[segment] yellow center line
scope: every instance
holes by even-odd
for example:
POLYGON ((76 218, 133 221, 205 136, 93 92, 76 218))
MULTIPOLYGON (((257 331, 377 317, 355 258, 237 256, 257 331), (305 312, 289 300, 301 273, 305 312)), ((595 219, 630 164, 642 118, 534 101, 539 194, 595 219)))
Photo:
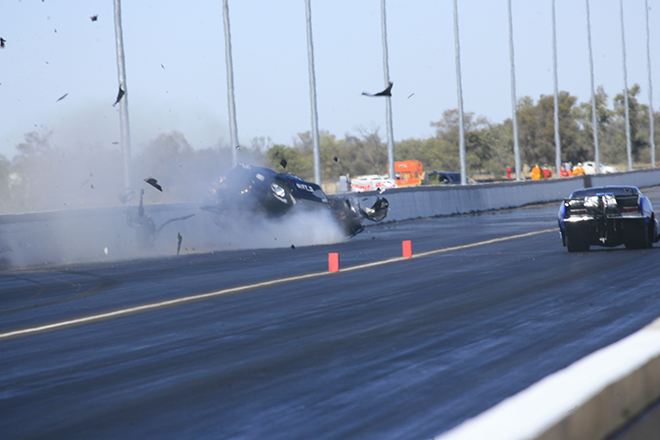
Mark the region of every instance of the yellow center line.
MULTIPOLYGON (((257 289, 290 282, 303 280, 335 274, 335 272, 323 271, 303 275, 299 275, 230 288, 163 301, 88 316, 34 327, 10 331, 5 333, 0 333, 0 340, 16 336, 22 336, 44 331, 58 329, 75 325, 94 322, 162 308, 185 304, 197 301, 210 299, 230 294, 243 292, 248 290, 257 289)), ((523 238, 550 232, 556 232, 557 228, 549 229, 493 239, 469 244, 445 248, 419 253, 411 255, 413 259, 426 257, 438 254, 451 252, 491 244, 523 238)), ((361 270, 401 261, 410 260, 410 258, 398 257, 354 266, 338 270, 340 273, 361 270)))

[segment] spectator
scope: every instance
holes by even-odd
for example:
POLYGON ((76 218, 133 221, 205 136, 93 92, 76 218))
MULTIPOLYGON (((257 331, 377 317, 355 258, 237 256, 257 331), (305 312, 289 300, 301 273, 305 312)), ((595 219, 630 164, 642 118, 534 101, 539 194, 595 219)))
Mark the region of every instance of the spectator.
POLYGON ((542 178, 547 179, 551 178, 552 176, 551 170, 548 169, 548 165, 546 164, 545 164, 542 169, 542 178))
POLYGON ((573 169, 573 174, 574 176, 583 175, 585 174, 585 171, 581 163, 578 163, 573 169))
POLYGON ((531 179, 534 180, 539 180, 543 178, 543 173, 537 162, 533 168, 532 167, 531 174, 531 179))

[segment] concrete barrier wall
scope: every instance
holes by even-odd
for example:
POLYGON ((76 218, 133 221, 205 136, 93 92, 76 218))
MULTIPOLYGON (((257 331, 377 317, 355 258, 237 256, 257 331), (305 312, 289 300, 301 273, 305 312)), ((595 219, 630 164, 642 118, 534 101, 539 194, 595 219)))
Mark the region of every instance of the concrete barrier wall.
MULTIPOLYGON (((622 340, 595 352, 564 369, 545 378, 523 391, 440 436, 435 440, 469 440, 478 439, 501 440, 525 439, 532 440, 605 440, 627 425, 639 414, 660 398, 660 318, 652 324, 622 340)), ((657 438, 660 433, 656 432, 651 436, 642 438, 657 438)))
MULTIPOLYGON (((129 218, 136 215, 137 206, 6 215, 0 216, 0 269, 67 262, 106 261, 142 256, 136 241, 139 233, 134 225, 130 226, 129 218)), ((576 188, 605 185, 631 185, 646 187, 660 184, 660 170, 644 170, 635 172, 539 181, 504 182, 463 186, 427 186, 386 190, 384 195, 391 204, 385 223, 422 218, 475 213, 523 206, 537 203, 556 202, 567 196, 576 188)), ((155 252, 171 256, 176 250, 177 234, 181 233, 186 239, 187 244, 193 243, 198 251, 217 249, 231 241, 218 235, 218 227, 212 214, 200 211, 198 204, 146 205, 145 212, 153 219, 156 229, 161 227, 155 245, 155 252), (168 220, 193 215, 192 218, 163 226, 168 220)), ((373 196, 378 194, 370 191, 355 197, 373 196)))
MULTIPOLYGON (((508 182, 462 186, 430 186, 391 189, 383 193, 390 203, 390 208, 386 222, 400 221, 418 218, 474 213, 525 206, 530 204, 556 202, 566 197, 575 189, 594 186, 619 185, 631 185, 643 188, 660 184, 660 170, 644 170, 625 173, 620 173, 592 176, 582 176, 563 179, 554 179, 542 181, 534 181, 508 182)), ((373 191, 368 195, 375 195, 373 191)))

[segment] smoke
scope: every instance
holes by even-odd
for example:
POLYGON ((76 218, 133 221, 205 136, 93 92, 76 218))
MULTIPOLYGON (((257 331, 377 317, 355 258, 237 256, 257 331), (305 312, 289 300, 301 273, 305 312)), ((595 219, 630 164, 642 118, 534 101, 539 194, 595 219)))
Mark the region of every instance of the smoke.
POLYGON ((231 150, 227 148, 192 149, 181 133, 174 132, 159 136, 135 155, 133 162, 134 187, 124 189, 120 149, 93 145, 65 148, 50 146, 48 131, 27 135, 20 155, 15 158, 9 170, 7 192, 0 195, 2 214, 0 218, 0 269, 92 262, 105 262, 232 249, 288 247, 340 242, 346 238, 341 228, 334 220, 329 209, 306 211, 299 206, 284 217, 271 218, 264 215, 244 216, 244 211, 221 215, 201 209, 213 184, 231 168, 231 150), (144 182, 146 177, 154 177, 162 187, 162 192, 144 182))
POLYGON ((62 211, 3 216, 0 225, 0 269, 92 262, 107 262, 131 259, 169 256, 225 250, 260 248, 293 247, 335 243, 346 239, 345 235, 328 210, 301 211, 279 218, 257 217, 247 218, 241 213, 233 213, 223 216, 200 209, 200 205, 193 203, 180 204, 131 206, 127 207, 62 211), (181 239, 180 250, 178 240, 179 235, 181 239))
POLYGON ((246 217, 241 213, 233 213, 223 216, 207 211, 201 211, 192 218, 168 223, 159 233, 155 241, 154 252, 163 255, 175 253, 178 233, 182 236, 181 253, 209 252, 215 250, 234 250, 245 249, 293 247, 336 243, 346 239, 341 228, 333 218, 329 210, 316 210, 291 213, 281 218, 256 217, 246 217))

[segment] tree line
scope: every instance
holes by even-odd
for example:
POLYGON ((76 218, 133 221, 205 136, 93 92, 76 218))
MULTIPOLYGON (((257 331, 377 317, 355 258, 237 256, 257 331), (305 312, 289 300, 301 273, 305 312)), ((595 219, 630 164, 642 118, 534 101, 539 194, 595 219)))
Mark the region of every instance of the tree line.
MULTIPOLYGON (((51 146, 51 130, 26 133, 25 141, 16 146, 17 154, 11 161, 0 154, 0 213, 108 206, 120 204, 118 194, 124 189, 121 151, 104 145, 51 146)), ((219 145, 203 149, 193 149, 182 133, 174 131, 152 139, 131 158, 136 198, 145 190, 145 203, 159 203, 203 200, 214 183, 231 168, 233 150, 219 145), (141 179, 153 176, 164 186, 163 194, 145 186, 141 179)), ((321 172, 325 183, 337 182, 339 175, 387 174, 387 144, 377 131, 347 134, 341 139, 327 132, 320 132, 321 172)), ((464 114, 467 174, 503 178, 508 168, 514 166, 512 123, 511 118, 497 124, 468 112, 464 114)), ((554 95, 541 95, 537 101, 525 96, 519 100, 517 109, 520 153, 523 164, 550 164, 553 169, 555 158, 554 122, 554 95)), ((421 160, 425 170, 459 171, 458 110, 448 109, 439 120, 430 124, 437 129, 435 135, 426 139, 408 139, 395 143, 395 160, 421 160)), ((266 138, 256 138, 238 151, 239 161, 267 166, 279 172, 288 172, 313 181, 313 151, 311 134, 305 131, 291 145, 273 144, 266 138)), ((561 91, 558 98, 562 161, 575 163, 593 160, 594 154, 591 102, 578 103, 577 97, 561 91)), ((618 165, 627 163, 624 96, 621 92, 611 100, 603 88, 599 87, 595 97, 601 162, 618 165)), ((650 167, 649 107, 638 100, 640 87, 635 85, 629 89, 629 110, 632 157, 636 168, 650 167)), ((655 143, 660 145, 660 128, 655 133, 655 143)), ((660 112, 653 115, 656 127, 660 121, 660 112)))

